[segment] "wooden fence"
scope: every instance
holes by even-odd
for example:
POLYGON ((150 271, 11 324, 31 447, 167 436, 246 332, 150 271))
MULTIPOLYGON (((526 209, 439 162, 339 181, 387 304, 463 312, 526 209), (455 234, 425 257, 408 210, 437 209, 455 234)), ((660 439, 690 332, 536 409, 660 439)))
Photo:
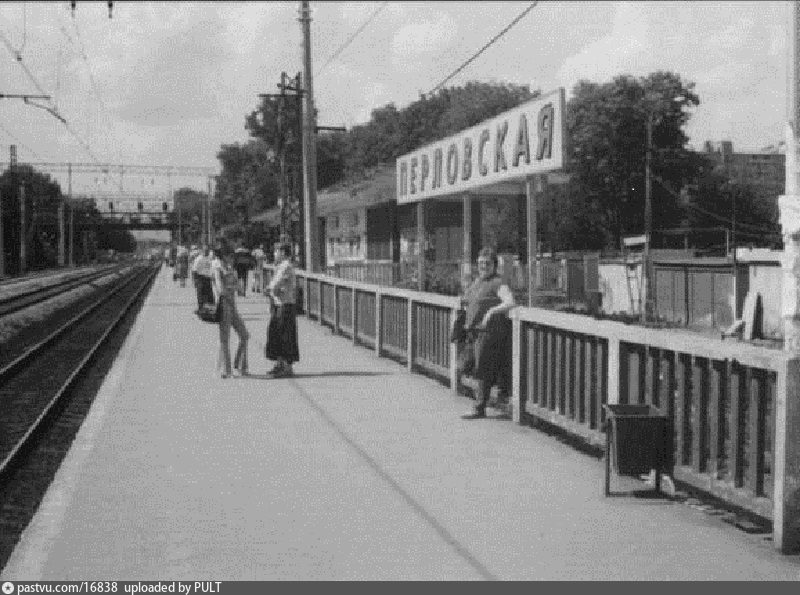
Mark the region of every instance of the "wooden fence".
MULTIPOLYGON (((774 544, 786 553, 800 549, 800 361, 779 350, 703 337, 684 331, 649 329, 537 308, 517 307, 510 313, 513 323, 513 419, 520 424, 528 415, 544 420, 599 446, 605 443, 603 404, 652 404, 670 417, 673 427, 674 478, 772 521, 774 544)), ((300 271, 298 277, 305 315, 379 353, 404 360, 409 370, 423 369, 448 381, 453 390, 457 388, 456 355, 448 335, 460 298, 366 284, 300 271)))
MULTIPOLYGON (((297 275, 302 311, 309 317, 360 344, 374 349, 379 356, 388 356, 403 361, 410 370, 424 370, 446 381, 456 390, 456 355, 454 346, 449 342, 450 328, 460 304, 460 298, 362 283, 329 276, 298 271, 297 275)), ((266 266, 267 283, 271 276, 273 267, 266 266)))

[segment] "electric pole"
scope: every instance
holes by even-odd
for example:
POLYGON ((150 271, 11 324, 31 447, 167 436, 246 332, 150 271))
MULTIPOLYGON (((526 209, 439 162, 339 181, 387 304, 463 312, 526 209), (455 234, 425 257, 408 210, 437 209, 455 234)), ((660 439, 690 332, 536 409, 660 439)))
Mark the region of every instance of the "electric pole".
MULTIPOLYGON (((2 200, 2 195, 0 195, 0 278, 5 277, 5 245, 2 200)), ((16 153, 16 145, 10 145, 10 151, 9 170, 13 172, 16 167, 17 158, 16 153)))
POLYGON ((645 166, 645 212, 644 210, 645 236, 644 251, 642 265, 642 286, 644 289, 644 299, 640 299, 640 306, 641 310, 640 315, 642 324, 647 324, 647 311, 650 304, 651 295, 650 286, 650 249, 652 222, 652 192, 651 169, 652 147, 652 135, 653 117, 652 108, 649 108, 646 123, 646 143, 645 166))
POLYGON ((302 221, 302 201, 299 170, 301 158, 299 154, 298 140, 301 135, 302 106, 301 99, 303 91, 300 87, 300 72, 295 76, 293 85, 286 72, 282 72, 279 86, 280 94, 259 94, 259 97, 277 99, 277 156, 279 167, 279 188, 280 232, 281 240, 300 246, 301 258, 303 242, 302 231, 297 224, 302 221), (295 101, 289 102, 290 95, 286 92, 294 93, 295 101))
POLYGON ((19 192, 20 224, 20 245, 19 268, 19 274, 24 275, 27 269, 27 245, 26 222, 25 185, 25 181, 20 181, 19 192))
POLYGON ((211 220, 211 210, 212 212, 211 203, 211 176, 207 180, 207 199, 206 210, 207 210, 205 231, 206 241, 205 245, 211 247, 212 243, 211 220))
POLYGON ((311 65, 310 14, 309 4, 307 0, 302 0, 299 19, 302 25, 303 35, 303 46, 305 94, 305 106, 303 133, 303 176, 304 198, 303 217, 305 242, 306 270, 312 272, 317 272, 319 268, 318 231, 316 208, 317 175, 316 152, 316 115, 314 107, 312 69, 311 65))
POLYGON ((67 201, 69 205, 69 231, 68 235, 69 239, 68 248, 68 267, 74 267, 74 205, 72 201, 72 166, 70 162, 68 165, 68 190, 67 201))

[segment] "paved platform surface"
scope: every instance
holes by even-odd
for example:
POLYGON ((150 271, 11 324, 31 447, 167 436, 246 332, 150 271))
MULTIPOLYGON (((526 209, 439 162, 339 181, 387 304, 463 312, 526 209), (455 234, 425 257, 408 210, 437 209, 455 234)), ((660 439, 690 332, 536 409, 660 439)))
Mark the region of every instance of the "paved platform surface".
POLYGON ((799 580, 800 558, 780 556, 762 536, 748 535, 692 507, 668 501, 602 497, 603 464, 540 432, 503 419, 461 420, 471 402, 431 379, 407 373, 402 365, 378 357, 304 318, 299 318, 301 359, 293 379, 267 379, 263 348, 267 317, 266 302, 257 294, 239 301, 252 337, 250 344, 251 377, 222 380, 215 372, 217 329, 193 316, 194 289, 178 287, 165 267, 51 489, 1 575, 8 580, 363 580, 600 579, 799 580))

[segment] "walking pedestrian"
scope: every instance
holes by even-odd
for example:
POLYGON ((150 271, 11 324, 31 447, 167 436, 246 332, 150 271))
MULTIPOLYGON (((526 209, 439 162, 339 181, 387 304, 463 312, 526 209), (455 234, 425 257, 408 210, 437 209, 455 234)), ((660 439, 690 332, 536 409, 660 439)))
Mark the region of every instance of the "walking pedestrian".
POLYGON ((271 301, 271 314, 267 332, 266 358, 276 362, 275 366, 269 371, 268 375, 275 378, 293 376, 292 365, 299 360, 295 304, 296 296, 296 283, 294 267, 291 260, 292 248, 290 244, 279 244, 275 251, 275 260, 277 264, 273 277, 268 286, 268 290, 271 301))
POLYGON ((471 375, 478 380, 478 390, 475 396, 477 402, 471 414, 463 415, 463 419, 474 419, 486 417, 486 408, 489 400, 492 384, 506 385, 503 374, 507 373, 507 367, 511 357, 511 322, 507 316, 508 311, 516 305, 513 294, 497 273, 497 255, 493 249, 484 247, 479 253, 477 262, 479 276, 466 290, 462 299, 462 304, 466 309, 464 324, 465 337, 459 358, 458 369, 460 375, 471 375))
POLYGON ((239 342, 232 367, 242 376, 247 375, 248 371, 247 345, 249 338, 249 334, 236 306, 236 296, 238 279, 233 266, 233 252, 226 246, 222 246, 216 256, 220 263, 212 267, 212 284, 216 304, 220 310, 219 327, 220 348, 217 363, 217 369, 222 378, 228 378, 232 375, 229 339, 231 326, 238 335, 239 342))

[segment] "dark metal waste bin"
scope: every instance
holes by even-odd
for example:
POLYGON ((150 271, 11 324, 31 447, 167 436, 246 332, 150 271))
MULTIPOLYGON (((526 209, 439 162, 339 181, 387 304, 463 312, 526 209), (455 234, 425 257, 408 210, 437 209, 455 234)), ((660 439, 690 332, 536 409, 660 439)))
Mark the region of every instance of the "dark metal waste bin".
POLYGON ((621 405, 603 405, 607 415, 606 426, 606 456, 605 495, 610 495, 610 478, 612 465, 617 475, 638 476, 655 470, 655 491, 660 492, 660 480, 662 472, 668 471, 670 456, 668 451, 671 440, 669 418, 652 405, 621 405))

